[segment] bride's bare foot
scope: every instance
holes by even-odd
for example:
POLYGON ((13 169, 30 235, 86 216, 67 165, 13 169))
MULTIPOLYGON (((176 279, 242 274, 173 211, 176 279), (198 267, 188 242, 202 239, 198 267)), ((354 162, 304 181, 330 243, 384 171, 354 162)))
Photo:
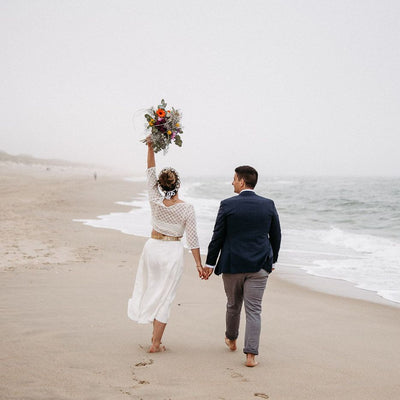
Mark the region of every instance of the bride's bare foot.
POLYGON ((225 342, 227 346, 228 346, 231 351, 235 351, 237 350, 236 341, 237 340, 231 340, 227 338, 225 338, 225 342))
POLYGON ((160 346, 151 345, 148 351, 150 353, 165 352, 166 350, 165 346, 158 345, 160 346))
POLYGON ((247 354, 246 356, 246 360, 245 365, 248 367, 254 367, 259 364, 258 363, 255 359, 255 355, 253 354, 247 354))

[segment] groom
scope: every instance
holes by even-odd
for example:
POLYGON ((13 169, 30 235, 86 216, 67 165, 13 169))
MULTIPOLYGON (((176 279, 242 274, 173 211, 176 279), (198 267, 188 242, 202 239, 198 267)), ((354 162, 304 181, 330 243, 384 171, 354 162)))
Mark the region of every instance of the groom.
POLYGON ((236 341, 239 332, 240 314, 243 302, 245 307, 246 319, 245 342, 243 351, 246 355, 246 366, 253 367, 257 364, 255 357, 258 353, 261 324, 261 304, 269 273, 273 272, 272 264, 277 262, 281 239, 280 224, 278 214, 273 201, 257 195, 254 191, 258 178, 257 170, 249 166, 241 166, 236 168, 232 184, 235 192, 240 195, 223 200, 220 205, 211 241, 208 248, 208 253, 204 270, 204 278, 208 279, 215 267, 215 273, 222 276, 227 299, 225 342, 232 352, 236 350, 236 341))

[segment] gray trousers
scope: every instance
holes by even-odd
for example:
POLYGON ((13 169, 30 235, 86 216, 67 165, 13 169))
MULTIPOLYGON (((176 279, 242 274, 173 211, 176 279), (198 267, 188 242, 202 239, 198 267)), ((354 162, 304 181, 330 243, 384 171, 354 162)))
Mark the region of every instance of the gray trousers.
POLYGON ((226 337, 231 340, 236 340, 239 333, 240 316, 243 302, 245 307, 246 320, 245 339, 243 352, 247 354, 258 354, 259 342, 261 327, 261 321, 262 299, 265 289, 269 273, 263 269, 259 271, 254 273, 223 274, 223 279, 225 291, 227 298, 226 325, 226 337))

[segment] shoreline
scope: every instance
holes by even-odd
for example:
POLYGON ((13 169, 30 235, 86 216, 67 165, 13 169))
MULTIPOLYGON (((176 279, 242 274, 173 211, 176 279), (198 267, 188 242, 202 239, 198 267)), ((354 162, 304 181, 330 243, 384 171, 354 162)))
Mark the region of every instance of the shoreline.
MULTIPOLYGON (((381 296, 376 292, 371 290, 360 288, 351 282, 338 278, 324 277, 312 274, 299 267, 293 267, 285 265, 279 265, 278 261, 278 265, 273 273, 276 278, 315 292, 344 298, 360 300, 373 303, 391 307, 400 308, 400 303, 387 299, 381 296)), ((124 235, 131 236, 140 240, 146 240, 151 237, 143 236, 127 233, 115 228, 95 227, 85 223, 86 219, 78 220, 74 219, 74 222, 80 223, 87 226, 92 229, 108 229, 117 231, 124 235)), ((206 253, 201 252, 202 259, 205 259, 206 253)), ((99 218, 100 216, 95 217, 99 218)))
POLYGON ((279 278, 313 291, 330 295, 346 298, 359 300, 396 308, 400 308, 400 303, 384 298, 374 291, 357 287, 352 283, 343 279, 338 278, 324 277, 312 274, 298 267, 279 266, 278 269, 279 278))
POLYGON ((110 229, 91 228, 72 219, 91 218, 112 211, 126 211, 126 206, 115 203, 116 192, 119 200, 128 200, 144 187, 145 183, 125 181, 119 177, 99 175, 95 182, 90 170, 77 174, 30 170, 25 167, 9 172, 0 165, 0 212, 2 220, 0 249, 2 254, 0 289, 2 340, 1 344, 0 397, 6 400, 35 399, 73 399, 120 400, 130 398, 137 400, 168 399, 178 400, 197 399, 243 399, 256 397, 287 400, 338 399, 360 400, 370 397, 371 393, 386 400, 397 400, 400 388, 397 367, 400 363, 400 355, 392 349, 398 348, 400 333, 400 312, 398 308, 314 291, 284 279, 280 270, 270 276, 264 298, 259 361, 257 368, 246 368, 241 350, 244 332, 243 320, 239 335, 237 352, 230 352, 224 344, 225 297, 221 278, 214 275, 209 281, 199 281, 190 252, 185 251, 185 270, 173 305, 164 340, 168 352, 149 355, 146 351, 151 339, 151 326, 135 324, 126 317, 127 302, 132 290, 139 257, 146 239, 110 229))
MULTIPOLYGON (((351 279, 347 280, 345 274, 339 274, 343 277, 336 277, 329 273, 328 276, 318 275, 318 271, 313 268, 312 260, 307 260, 305 265, 298 265, 305 263, 298 260, 297 256, 302 258, 302 254, 293 257, 290 245, 293 238, 289 238, 289 243, 285 243, 285 231, 283 232, 284 240, 283 247, 276 268, 276 275, 280 275, 284 279, 288 279, 304 287, 321 292, 351 298, 355 298, 395 307, 400 307, 400 299, 393 295, 382 284, 378 285, 372 285, 365 284, 365 279, 351 279), (284 247, 289 245, 289 250, 284 247)), ((138 237, 149 237, 147 228, 146 227, 149 223, 150 217, 145 198, 142 191, 139 196, 132 197, 131 202, 125 203, 118 200, 117 204, 124 204, 132 208, 120 213, 110 212, 99 215, 92 219, 87 218, 76 221, 92 227, 114 229, 122 232, 126 234, 138 237), (137 220, 136 228, 132 228, 137 220)), ((207 231, 204 231, 204 224, 205 220, 199 219, 200 225, 203 230, 198 233, 201 235, 201 255, 206 255, 208 241, 204 240, 210 236, 207 232, 212 232, 212 226, 208 216, 207 219, 207 231)), ((313 243, 306 245, 316 249, 317 244, 313 243)), ((133 182, 142 182, 143 179, 132 179, 133 182)), ((194 199, 190 198, 188 201, 195 203, 194 199)), ((197 204, 201 208, 201 205, 197 204)))
MULTIPOLYGON (((313 274, 300 267, 290 266, 284 262, 280 266, 279 260, 273 275, 279 278, 293 283, 305 288, 318 292, 342 297, 367 301, 392 307, 400 308, 400 303, 381 296, 375 291, 357 287, 356 284, 341 278, 325 277, 313 274)), ((80 223, 95 229, 108 229, 116 231, 126 235, 142 239, 147 239, 151 236, 143 236, 136 234, 129 233, 119 228, 101 226, 101 219, 105 215, 99 215, 94 218, 74 219, 74 222, 80 223), (94 225, 96 220, 100 221, 99 227, 94 225)), ((206 248, 200 251, 204 259, 206 255, 206 248)), ((114 213, 112 210, 107 216, 114 213)), ((122 204, 119 200, 116 204, 122 204)))

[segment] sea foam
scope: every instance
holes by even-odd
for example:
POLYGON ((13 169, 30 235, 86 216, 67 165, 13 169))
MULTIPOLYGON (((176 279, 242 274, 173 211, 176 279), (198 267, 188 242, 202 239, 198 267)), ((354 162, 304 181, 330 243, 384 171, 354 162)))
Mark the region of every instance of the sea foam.
MULTIPOLYGON (((368 188, 364 187, 366 179, 344 181, 313 178, 309 180, 292 178, 283 180, 275 179, 259 183, 257 192, 265 196, 273 198, 280 214, 283 235, 279 263, 296 267, 316 276, 345 280, 360 288, 372 291, 388 300, 400 303, 400 242, 398 236, 399 199, 398 180, 385 182, 381 180, 368 181, 368 188), (373 193, 382 191, 374 197, 367 198, 363 192, 373 193), (385 202, 378 203, 381 196, 385 202), (374 225, 369 221, 377 221, 374 225)), ((222 178, 203 181, 185 181, 180 192, 180 197, 195 206, 200 244, 202 254, 206 253, 208 244, 211 238, 220 200, 233 195, 231 183, 222 178)), ((78 220, 85 224, 95 227, 115 229, 127 234, 149 237, 151 230, 151 215, 146 192, 139 193, 131 202, 117 202, 130 208, 127 212, 103 215, 91 220, 78 220)))

